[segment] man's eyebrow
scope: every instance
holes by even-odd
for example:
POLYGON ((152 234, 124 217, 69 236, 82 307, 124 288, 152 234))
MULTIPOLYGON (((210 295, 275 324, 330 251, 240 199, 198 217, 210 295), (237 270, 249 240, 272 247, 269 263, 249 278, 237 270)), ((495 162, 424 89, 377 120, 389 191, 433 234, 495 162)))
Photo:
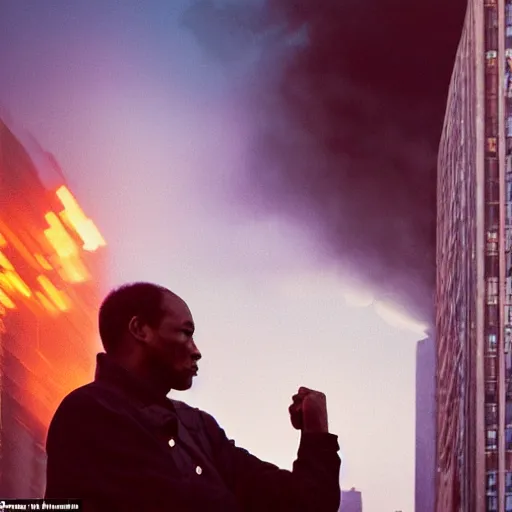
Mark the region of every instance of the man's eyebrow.
POLYGON ((186 321, 183 325, 183 326, 192 329, 190 330, 195 330, 195 326, 194 323, 190 321, 186 321))

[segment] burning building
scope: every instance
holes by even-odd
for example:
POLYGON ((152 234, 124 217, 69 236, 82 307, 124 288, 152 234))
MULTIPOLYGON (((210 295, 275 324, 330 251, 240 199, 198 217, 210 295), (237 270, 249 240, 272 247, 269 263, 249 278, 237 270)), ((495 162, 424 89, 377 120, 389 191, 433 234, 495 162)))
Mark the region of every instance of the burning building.
POLYGON ((0 498, 34 498, 43 496, 45 466, 44 445, 47 426, 60 400, 72 389, 89 381, 93 377, 94 354, 96 350, 96 311, 100 299, 102 268, 101 255, 105 242, 92 220, 86 216, 67 186, 55 160, 39 148, 33 138, 28 145, 22 142, 5 123, 0 120, 0 498), (46 183, 41 176, 42 166, 48 179, 46 183))

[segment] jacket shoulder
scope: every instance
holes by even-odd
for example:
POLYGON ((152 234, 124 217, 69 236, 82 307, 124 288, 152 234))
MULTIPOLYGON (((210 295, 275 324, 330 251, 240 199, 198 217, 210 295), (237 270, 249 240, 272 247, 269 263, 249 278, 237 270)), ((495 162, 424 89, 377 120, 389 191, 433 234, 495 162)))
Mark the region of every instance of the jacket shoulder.
POLYGON ((184 402, 172 399, 170 400, 175 408, 178 414, 182 415, 184 414, 188 416, 196 416, 199 418, 204 418, 208 417, 213 418, 210 414, 196 407, 190 405, 184 402))
POLYGON ((206 429, 206 431, 215 433, 221 429, 217 421, 214 416, 207 412, 198 408, 177 400, 172 399, 171 401, 175 408, 177 413, 187 426, 198 429, 206 429))
POLYGON ((100 386, 95 382, 91 382, 72 391, 64 397, 53 416, 49 428, 49 433, 54 429, 56 424, 64 424, 75 423, 82 420, 86 421, 87 417, 100 410, 110 409, 108 404, 118 402, 119 398, 114 396, 111 391, 100 386))

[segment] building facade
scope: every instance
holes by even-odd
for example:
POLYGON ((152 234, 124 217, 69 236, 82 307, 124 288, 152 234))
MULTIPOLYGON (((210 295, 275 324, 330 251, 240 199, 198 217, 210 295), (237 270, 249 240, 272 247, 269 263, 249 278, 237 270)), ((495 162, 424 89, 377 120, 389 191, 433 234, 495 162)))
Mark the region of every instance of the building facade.
POLYGON ((96 311, 102 289, 102 268, 101 253, 105 243, 91 219, 87 218, 68 188, 53 158, 33 144, 29 152, 7 125, 0 120, 0 497, 5 498, 42 498, 45 482, 45 462, 44 445, 47 426, 60 400, 72 389, 92 379, 96 344, 96 311), (46 175, 51 174, 52 187, 46 186, 40 176, 44 163, 46 175))
POLYGON ((341 501, 340 512, 362 512, 362 494, 354 488, 347 491, 342 491, 341 496, 341 501))
POLYGON ((434 337, 430 337, 420 341, 417 345, 416 360, 416 415, 415 420, 416 426, 415 439, 416 443, 415 452, 415 512, 434 512, 435 505, 436 455, 435 447, 436 443, 436 347, 434 337))
POLYGON ((444 127, 440 147, 438 166, 437 297, 436 329, 437 353, 437 455, 436 508, 438 512, 451 511, 480 512, 489 511, 512 512, 512 157, 512 3, 508 0, 470 0, 450 86, 444 127))

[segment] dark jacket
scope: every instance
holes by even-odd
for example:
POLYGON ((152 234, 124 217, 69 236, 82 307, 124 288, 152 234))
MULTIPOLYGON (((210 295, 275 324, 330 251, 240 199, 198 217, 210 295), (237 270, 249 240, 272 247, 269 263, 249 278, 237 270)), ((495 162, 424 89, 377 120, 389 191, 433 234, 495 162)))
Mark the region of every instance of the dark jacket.
POLYGON ((72 392, 61 403, 50 425, 47 441, 47 499, 83 499, 86 511, 134 512, 140 510, 147 512, 233 512, 250 511, 337 512, 340 498, 339 476, 340 468, 337 437, 331 434, 302 434, 298 455, 291 472, 262 461, 230 441, 212 416, 178 401, 157 397, 125 371, 100 353, 95 381, 72 392))

